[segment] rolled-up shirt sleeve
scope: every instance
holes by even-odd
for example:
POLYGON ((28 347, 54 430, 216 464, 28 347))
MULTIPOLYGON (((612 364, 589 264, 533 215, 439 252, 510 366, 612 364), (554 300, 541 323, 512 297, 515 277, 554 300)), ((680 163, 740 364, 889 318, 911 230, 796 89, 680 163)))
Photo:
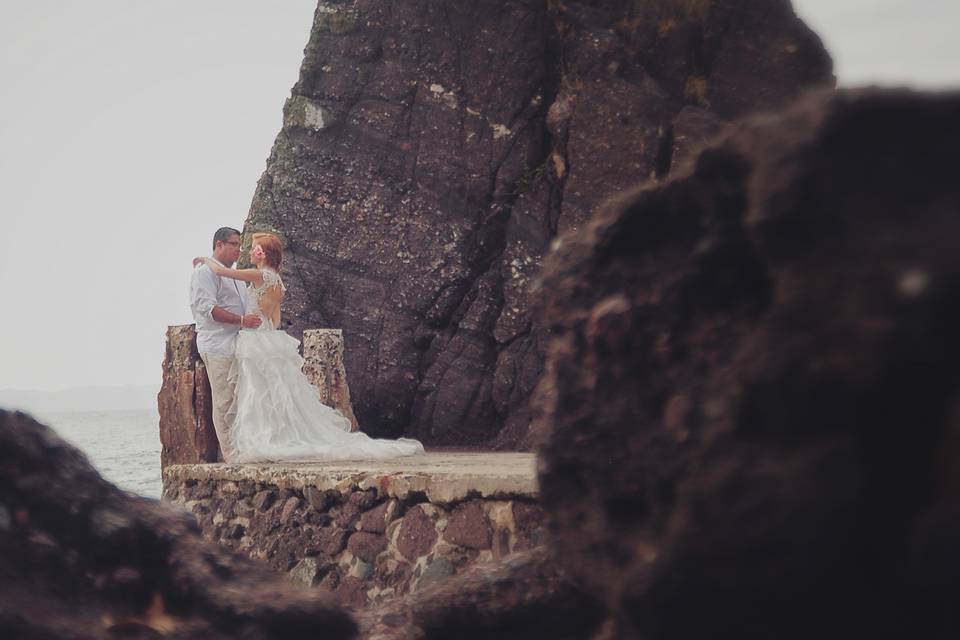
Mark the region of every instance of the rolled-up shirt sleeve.
POLYGON ((191 279, 190 296, 191 309, 195 318, 204 317, 213 320, 212 311, 217 302, 217 283, 215 274, 207 267, 201 266, 194 270, 191 279))

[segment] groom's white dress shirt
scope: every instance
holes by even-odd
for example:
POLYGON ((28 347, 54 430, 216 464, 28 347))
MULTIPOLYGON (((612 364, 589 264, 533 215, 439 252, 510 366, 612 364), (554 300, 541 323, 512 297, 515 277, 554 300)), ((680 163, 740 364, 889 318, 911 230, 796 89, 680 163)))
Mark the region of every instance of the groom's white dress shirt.
POLYGON ((190 290, 191 308, 197 331, 197 347, 199 352, 224 356, 233 357, 236 337, 241 327, 237 324, 229 324, 216 321, 212 315, 213 306, 217 306, 238 315, 242 315, 246 308, 246 284, 231 279, 218 277, 206 264, 200 264, 192 273, 190 290))

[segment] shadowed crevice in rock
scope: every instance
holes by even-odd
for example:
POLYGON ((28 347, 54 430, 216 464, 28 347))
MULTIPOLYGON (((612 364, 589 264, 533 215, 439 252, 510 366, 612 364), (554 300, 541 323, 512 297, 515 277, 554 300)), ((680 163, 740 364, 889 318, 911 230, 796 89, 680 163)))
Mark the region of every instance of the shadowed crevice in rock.
POLYGON ((371 435, 409 435, 434 445, 468 445, 506 449, 531 447, 529 398, 543 367, 543 330, 531 320, 527 294, 552 239, 560 232, 581 227, 599 204, 625 187, 668 175, 727 119, 793 99, 804 87, 831 82, 830 62, 818 39, 795 16, 787 1, 730 0, 706 3, 623 0, 608 3, 481 0, 471 3, 357 1, 319 4, 298 81, 285 108, 284 123, 254 197, 245 229, 272 229, 284 238, 288 251, 284 329, 297 336, 305 327, 343 327, 345 364, 359 422, 371 435))

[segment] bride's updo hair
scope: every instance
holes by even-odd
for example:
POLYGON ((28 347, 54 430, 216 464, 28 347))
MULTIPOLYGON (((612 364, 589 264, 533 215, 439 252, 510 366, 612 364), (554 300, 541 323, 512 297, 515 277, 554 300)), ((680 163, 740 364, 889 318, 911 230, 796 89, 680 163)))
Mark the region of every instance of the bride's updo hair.
POLYGON ((254 233, 252 236, 252 244, 259 244, 264 251, 266 264, 276 270, 279 271, 282 260, 282 246, 280 241, 275 235, 268 233, 254 233))

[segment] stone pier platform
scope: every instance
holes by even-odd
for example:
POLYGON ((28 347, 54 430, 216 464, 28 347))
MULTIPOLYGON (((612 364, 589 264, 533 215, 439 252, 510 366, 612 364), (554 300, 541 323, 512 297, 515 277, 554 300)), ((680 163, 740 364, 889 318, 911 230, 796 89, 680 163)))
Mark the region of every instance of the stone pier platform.
MULTIPOLYGON (((414 591, 424 585, 461 572, 473 565, 500 559, 516 551, 531 549, 543 543, 544 517, 539 505, 535 455, 526 453, 430 451, 426 455, 391 459, 287 464, 254 464, 234 465, 218 463, 219 445, 212 422, 210 391, 205 369, 196 350, 194 326, 186 325, 168 328, 163 385, 159 397, 164 499, 178 503, 194 514, 205 537, 236 551, 261 559, 298 582, 330 591, 345 605, 359 607, 414 591)), ((344 338, 338 329, 304 331, 304 373, 315 387, 321 401, 342 411, 356 426, 342 359, 344 338)))
POLYGON ((386 497, 407 499, 411 493, 422 493, 431 503, 450 504, 474 496, 490 499, 502 496, 520 496, 537 499, 536 461, 534 454, 518 452, 454 452, 430 451, 425 455, 391 459, 285 464, 194 464, 169 466, 163 473, 164 483, 177 483, 189 480, 247 482, 272 485, 280 488, 301 490, 311 487, 321 490, 376 489, 386 497))
POLYGON ((475 564, 498 560, 514 552, 538 547, 544 540, 544 516, 538 500, 535 454, 433 451, 424 455, 393 459, 290 464, 173 464, 163 470, 164 498, 178 503, 195 514, 205 537, 255 558, 261 558, 296 581, 333 592, 343 604, 360 607, 413 591, 428 583, 459 573, 475 564))

